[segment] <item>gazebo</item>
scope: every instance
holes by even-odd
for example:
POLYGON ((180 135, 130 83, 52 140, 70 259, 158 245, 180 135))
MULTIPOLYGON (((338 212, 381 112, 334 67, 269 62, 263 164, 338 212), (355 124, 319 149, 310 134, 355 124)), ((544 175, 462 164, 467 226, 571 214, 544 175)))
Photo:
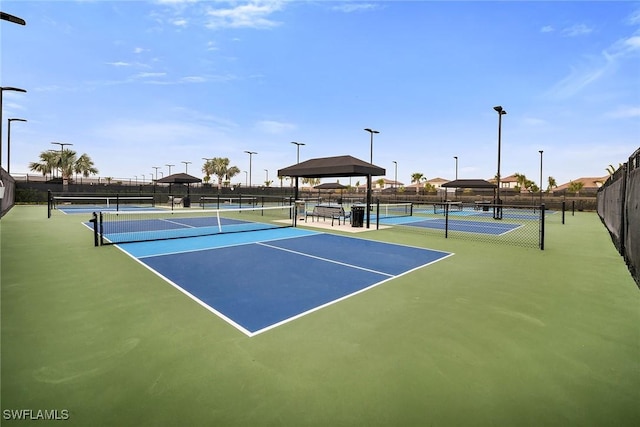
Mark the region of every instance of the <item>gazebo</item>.
POLYGON ((367 228, 369 228, 370 220, 371 192, 371 176, 383 176, 387 173, 385 169, 361 160, 349 155, 338 156, 312 159, 278 170, 278 176, 284 176, 295 177, 295 199, 298 199, 298 178, 318 178, 367 176, 367 206, 366 210, 367 214, 367 228))

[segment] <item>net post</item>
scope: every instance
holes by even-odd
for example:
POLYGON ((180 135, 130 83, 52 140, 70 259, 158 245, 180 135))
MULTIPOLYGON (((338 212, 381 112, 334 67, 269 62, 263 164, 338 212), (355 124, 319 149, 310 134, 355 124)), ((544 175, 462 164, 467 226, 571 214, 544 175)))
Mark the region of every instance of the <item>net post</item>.
POLYGON ((94 243, 94 247, 98 247, 99 245, 98 232, 98 220, 97 213, 93 211, 92 217, 90 221, 93 225, 94 243))
POLYGON ((572 203, 572 216, 575 216, 575 200, 573 200, 572 203))
POLYGON ((445 238, 448 238, 449 222, 449 205, 446 201, 445 203, 445 238))
POLYGON ((565 224, 565 220, 566 204, 565 200, 563 200, 562 203, 562 222, 563 226, 565 224))
POLYGON ((116 193, 116 210, 117 212, 121 209, 119 209, 120 206, 119 193, 116 193))
POLYGON ((104 239, 103 241, 104 231, 103 218, 103 214, 101 211, 99 214, 99 224, 98 226, 99 230, 99 234, 100 246, 104 245, 104 239))
POLYGON ((545 234, 545 205, 543 202, 540 207, 540 240, 539 244, 541 250, 544 250, 545 234))
POLYGON ((51 191, 52 190, 47 190, 47 218, 51 218, 51 214, 53 201, 53 197, 51 191))

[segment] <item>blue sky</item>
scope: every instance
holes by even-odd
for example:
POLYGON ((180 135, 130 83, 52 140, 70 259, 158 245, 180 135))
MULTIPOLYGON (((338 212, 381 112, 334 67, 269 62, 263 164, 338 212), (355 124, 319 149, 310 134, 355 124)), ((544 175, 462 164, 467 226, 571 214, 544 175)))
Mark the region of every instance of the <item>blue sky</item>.
MULTIPOLYGON (((374 139, 373 160, 393 180, 397 161, 398 180, 408 184, 416 171, 429 178, 455 179, 455 156, 459 156, 458 178, 491 178, 497 173, 497 115, 492 107, 503 105, 501 168, 503 178, 518 171, 539 182, 540 150, 544 150, 543 177, 553 176, 559 184, 581 177, 605 176, 607 165, 623 163, 640 144, 640 2, 443 2, 421 1, 224 1, 171 0, 145 1, 2 1, 2 10, 27 20, 25 27, 1 21, 1 85, 27 89, 27 94, 4 91, 3 120, 3 165, 6 169, 6 118, 25 118, 28 123, 11 123, 11 173, 25 173, 42 151, 58 148, 50 142, 72 143, 74 151, 90 154, 102 177, 149 179, 159 165, 158 173, 185 171, 201 177, 202 158, 226 157, 243 171, 249 171, 249 151, 254 151, 251 182, 256 185, 268 178, 276 181, 277 170, 296 163, 296 141, 306 143, 300 149, 300 160, 346 154, 368 161, 370 157, 370 137, 364 127, 381 131, 374 139)), ((246 174, 242 173, 231 181, 246 183, 246 174)))

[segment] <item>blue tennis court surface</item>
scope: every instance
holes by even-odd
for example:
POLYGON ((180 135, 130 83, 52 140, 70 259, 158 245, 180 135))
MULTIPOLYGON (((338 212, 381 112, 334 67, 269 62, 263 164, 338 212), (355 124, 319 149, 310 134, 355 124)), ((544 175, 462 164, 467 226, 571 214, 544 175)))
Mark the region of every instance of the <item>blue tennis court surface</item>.
MULTIPOLYGON (((513 223, 464 220, 456 220, 450 218, 448 222, 449 231, 456 231, 485 234, 494 235, 501 235, 522 227, 522 225, 513 223)), ((393 218, 384 221, 385 224, 394 225, 399 225, 440 230, 445 230, 446 224, 446 220, 442 218, 427 219, 416 217, 409 217, 407 218, 393 218)))
POLYGON ((328 234, 293 228, 286 228, 206 237, 125 244, 118 246, 203 306, 221 317, 249 336, 253 336, 419 268, 448 257, 452 253, 328 234))

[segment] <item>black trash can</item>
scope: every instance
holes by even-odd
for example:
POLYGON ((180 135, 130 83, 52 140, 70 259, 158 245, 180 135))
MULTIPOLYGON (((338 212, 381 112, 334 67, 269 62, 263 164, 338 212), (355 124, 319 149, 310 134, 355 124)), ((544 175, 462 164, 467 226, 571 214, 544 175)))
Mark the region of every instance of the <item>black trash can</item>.
POLYGON ((365 207, 363 206, 352 206, 351 209, 351 221, 352 227, 363 227, 364 221, 365 207))
POLYGON ((183 200, 183 207, 188 208, 189 208, 191 204, 190 197, 184 197, 183 200))

